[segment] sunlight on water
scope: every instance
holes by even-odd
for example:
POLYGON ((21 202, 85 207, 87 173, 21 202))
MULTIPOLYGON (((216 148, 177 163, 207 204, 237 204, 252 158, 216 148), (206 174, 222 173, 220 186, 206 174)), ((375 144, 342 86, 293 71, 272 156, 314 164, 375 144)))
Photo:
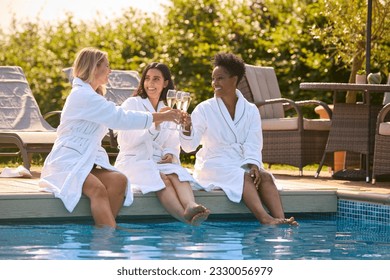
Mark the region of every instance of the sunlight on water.
POLYGON ((75 260, 88 259, 92 260, 103 259, 138 259, 142 260, 157 259, 212 259, 216 260, 241 259, 284 259, 390 259, 390 227, 386 225, 365 224, 361 222, 353 222, 331 218, 320 220, 300 219, 300 227, 280 226, 263 226, 254 221, 235 222, 217 221, 207 221, 199 227, 193 227, 177 222, 143 223, 121 223, 119 231, 106 228, 96 228, 91 225, 82 224, 22 225, 0 225, 1 234, 0 239, 0 259, 75 260))

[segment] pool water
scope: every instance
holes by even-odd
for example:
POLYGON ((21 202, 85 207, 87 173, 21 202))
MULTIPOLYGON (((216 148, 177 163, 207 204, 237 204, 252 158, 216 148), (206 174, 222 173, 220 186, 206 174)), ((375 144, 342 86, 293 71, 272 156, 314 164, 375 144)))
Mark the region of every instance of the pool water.
POLYGON ((253 220, 235 221, 207 221, 199 227, 193 227, 176 222, 119 223, 123 229, 115 230, 104 228, 96 228, 90 224, 65 223, 65 224, 0 225, 0 259, 5 260, 87 260, 109 259, 114 260, 127 259, 150 260, 173 260, 177 259, 186 260, 246 260, 253 259, 276 260, 294 260, 298 259, 319 260, 390 260, 390 228, 389 224, 372 223, 346 219, 338 219, 334 215, 323 218, 300 217, 300 227, 280 226, 264 226, 253 220))

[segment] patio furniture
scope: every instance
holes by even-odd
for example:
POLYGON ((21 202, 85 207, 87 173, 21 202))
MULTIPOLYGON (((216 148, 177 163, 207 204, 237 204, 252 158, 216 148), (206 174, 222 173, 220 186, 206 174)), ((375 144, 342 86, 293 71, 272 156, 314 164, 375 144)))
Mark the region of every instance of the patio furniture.
POLYGON ((337 179, 354 180, 366 180, 368 183, 370 179, 370 173, 374 143, 375 125, 378 114, 383 105, 374 105, 370 102, 372 93, 382 93, 390 90, 390 85, 372 84, 327 83, 301 83, 300 88, 305 90, 326 91, 334 91, 334 106, 332 123, 327 144, 322 159, 315 176, 317 178, 326 159, 327 153, 339 151, 344 151, 358 153, 362 155, 362 157, 360 169, 347 169, 339 171, 332 176, 337 179), (338 93, 344 94, 349 91, 359 91, 363 93, 363 102, 357 103, 343 103, 337 102, 338 93))
MULTIPOLYGON (((22 156, 23 166, 29 170, 31 165, 31 157, 33 153, 50 153, 56 137, 56 130, 47 123, 40 110, 30 88, 22 68, 17 66, 0 66, 0 145, 0 156, 22 156)), ((48 117, 59 112, 51 112, 44 116, 48 117)))
MULTIPOLYGON (((132 95, 137 88, 140 80, 139 72, 131 70, 111 70, 108 83, 106 87, 106 91, 105 98, 119 106, 128 98, 132 95)), ((117 156, 118 152, 117 153, 118 145, 116 140, 116 136, 112 129, 109 129, 107 135, 103 138, 102 143, 104 148, 112 150, 108 152, 108 156, 117 156)), ((63 69, 71 85, 73 80, 72 67, 68 67, 63 69)))
POLYGON ((372 184, 375 184, 378 175, 386 175, 390 174, 390 125, 389 118, 388 114, 390 111, 390 103, 387 103, 382 109, 379 113, 377 119, 375 133, 375 144, 373 160, 372 177, 372 184))
MULTIPOLYGON (((264 162, 270 165, 275 164, 285 164, 298 167, 301 175, 303 174, 303 167, 307 165, 320 162, 325 148, 329 132, 332 115, 332 111, 326 103, 317 100, 295 101, 286 98, 282 98, 274 68, 249 65, 246 65, 246 74, 240 82, 238 88, 243 94, 247 100, 254 103, 259 109, 262 121, 263 137, 263 148, 262 153, 264 162), (304 118, 301 107, 309 105, 321 106, 325 109, 330 119, 312 119, 304 118), (292 109, 296 112, 294 117, 286 117, 286 109, 292 109)), ((329 164, 333 164, 333 159, 329 159, 329 164)))

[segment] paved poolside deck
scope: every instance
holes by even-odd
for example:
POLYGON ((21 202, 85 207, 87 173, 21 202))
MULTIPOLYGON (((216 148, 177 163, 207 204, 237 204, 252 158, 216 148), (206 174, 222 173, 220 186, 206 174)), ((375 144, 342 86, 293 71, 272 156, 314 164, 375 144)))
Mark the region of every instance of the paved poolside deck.
MULTIPOLYGON (((332 179, 329 173, 323 171, 319 179, 313 178, 314 172, 304 171, 304 176, 300 177, 297 172, 278 170, 271 170, 277 179, 277 185, 284 187, 280 192, 284 208, 286 213, 312 213, 337 212, 337 199, 341 198, 371 202, 390 205, 390 182, 378 182, 374 185, 359 181, 345 181, 332 179)), ((47 220, 72 220, 91 219, 88 199, 83 197, 73 212, 69 213, 64 207, 61 201, 50 193, 40 192, 37 185, 40 174, 38 170, 32 169, 33 178, 29 179, 23 178, 0 178, 0 223, 12 221, 25 222, 47 220)), ((210 192, 195 191, 196 200, 211 209, 212 217, 242 217, 251 215, 247 209, 242 203, 238 204, 230 202, 221 191, 210 192)), ((149 218, 165 218, 170 216, 162 207, 154 194, 141 195, 135 193, 135 202, 129 207, 123 207, 118 217, 119 219, 128 221, 149 218)))

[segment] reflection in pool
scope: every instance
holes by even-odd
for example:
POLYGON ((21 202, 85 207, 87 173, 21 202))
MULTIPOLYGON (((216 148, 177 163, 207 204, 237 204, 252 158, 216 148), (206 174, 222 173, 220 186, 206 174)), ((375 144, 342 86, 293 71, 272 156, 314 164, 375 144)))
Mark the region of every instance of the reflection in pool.
POLYGON ((334 215, 320 218, 304 217, 297 217, 300 223, 300 227, 280 226, 263 226, 253 220, 235 221, 218 220, 205 222, 199 227, 193 227, 177 222, 119 223, 120 229, 96 228, 92 225, 71 223, 59 224, 44 224, 0 225, 0 259, 7 260, 31 260, 35 259, 44 260, 75 260, 88 259, 92 260, 103 259, 173 260, 178 259, 186 260, 195 259, 230 260, 258 259, 273 260, 278 259, 285 260, 308 259, 332 260, 363 259, 390 259, 390 226, 386 224, 376 224, 353 220, 337 219, 334 215))

